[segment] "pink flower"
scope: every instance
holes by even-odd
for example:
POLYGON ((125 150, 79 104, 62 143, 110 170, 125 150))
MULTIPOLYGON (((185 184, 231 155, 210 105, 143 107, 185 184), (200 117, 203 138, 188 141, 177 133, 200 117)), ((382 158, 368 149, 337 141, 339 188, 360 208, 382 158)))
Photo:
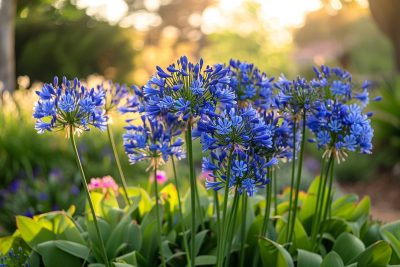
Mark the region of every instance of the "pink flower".
MULTIPOLYGON (((165 171, 163 171, 157 170, 156 178, 158 183, 161 185, 167 182, 168 178, 165 171)), ((150 182, 154 182, 154 175, 151 175, 150 178, 150 182)))
POLYGON ((88 186, 89 191, 99 191, 106 195, 109 191, 113 191, 115 195, 118 195, 118 186, 114 180, 111 176, 105 176, 102 178, 92 178, 89 183, 88 186))
POLYGON ((213 173, 212 171, 204 171, 206 172, 202 172, 199 176, 198 179, 201 181, 209 180, 212 181, 214 180, 213 173))

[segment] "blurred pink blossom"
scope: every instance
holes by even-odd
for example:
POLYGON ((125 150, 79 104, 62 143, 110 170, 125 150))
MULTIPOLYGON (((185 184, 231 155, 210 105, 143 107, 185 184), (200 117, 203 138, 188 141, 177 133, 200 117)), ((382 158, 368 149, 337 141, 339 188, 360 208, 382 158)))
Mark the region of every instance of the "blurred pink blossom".
POLYGON ((201 181, 210 180, 211 182, 214 178, 213 176, 213 172, 211 171, 204 171, 206 172, 202 172, 199 176, 198 179, 201 181))
MULTIPOLYGON (((162 185, 167 182, 168 178, 165 171, 157 170, 156 179, 157 177, 157 182, 161 185, 162 185)), ((150 177, 150 181, 151 183, 154 182, 154 175, 151 175, 150 177)))
POLYGON ((115 181, 111 176, 105 176, 102 178, 92 178, 89 183, 88 186, 89 191, 100 191, 104 194, 106 194, 110 191, 113 191, 115 195, 118 195, 118 186, 115 181))

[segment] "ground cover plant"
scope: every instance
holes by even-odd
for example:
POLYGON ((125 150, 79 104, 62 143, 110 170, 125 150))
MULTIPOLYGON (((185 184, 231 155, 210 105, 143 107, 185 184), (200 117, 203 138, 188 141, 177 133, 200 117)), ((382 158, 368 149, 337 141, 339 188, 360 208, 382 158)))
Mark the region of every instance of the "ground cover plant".
POLYGON ((87 88, 79 79, 56 78, 37 92, 38 98, 33 114, 36 132, 47 135, 62 130, 74 153, 86 198, 85 215, 76 215, 75 205, 66 210, 46 213, 34 216, 17 216, 17 229, 12 236, 0 238, 1 266, 245 266, 386 266, 400 264, 400 221, 384 225, 369 218, 370 200, 366 197, 360 200, 354 195, 336 196, 333 184, 335 164, 344 164, 349 153, 372 154, 373 129, 370 124, 372 113, 365 111, 369 100, 370 83, 366 81, 359 85, 352 80, 352 76, 345 70, 323 66, 314 69, 315 77, 288 79, 283 75, 277 79, 271 78, 252 64, 237 60, 211 66, 204 64, 203 60, 193 63, 183 56, 165 69, 158 67, 146 85, 127 87, 109 83, 102 84, 94 88, 87 88), (91 127, 107 132, 119 177, 87 178, 77 143, 81 134, 90 135, 91 127), (115 142, 111 125, 117 111, 129 116, 122 137, 126 154, 131 164, 146 162, 153 179, 151 191, 128 185, 115 142), (305 144, 307 140, 315 144, 321 152, 321 170, 306 192, 300 191, 305 144), (276 185, 280 175, 279 167, 285 164, 291 165, 290 187, 279 193, 276 185), (168 164, 172 166, 174 178, 166 183, 160 170, 168 164), (201 177, 195 174, 194 155, 203 155, 201 177), (192 142, 200 139, 202 151, 194 151, 192 142), (186 157, 187 164, 176 164, 186 157), (188 179, 189 189, 182 186, 188 179))

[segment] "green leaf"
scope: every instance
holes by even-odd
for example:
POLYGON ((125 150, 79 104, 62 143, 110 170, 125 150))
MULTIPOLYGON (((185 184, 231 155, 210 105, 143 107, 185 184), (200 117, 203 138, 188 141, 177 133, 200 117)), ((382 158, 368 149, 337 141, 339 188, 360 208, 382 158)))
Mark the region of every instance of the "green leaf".
MULTIPOLYGON (((295 223, 293 239, 293 244, 290 249, 290 252, 294 252, 298 249, 310 250, 311 248, 311 244, 307 234, 301 222, 296 217, 295 223)), ((277 242, 281 244, 285 243, 286 237, 286 233, 287 225, 286 223, 281 226, 279 230, 279 234, 277 242)))
POLYGON ((359 255, 356 258, 352 259, 350 263, 354 263, 356 262, 358 263, 358 267, 382 267, 387 266, 390 260, 391 256, 392 250, 389 244, 385 241, 378 241, 370 246, 363 252, 359 255))
POLYGON ((112 264, 116 267, 135 267, 137 266, 125 263, 118 263, 116 262, 112 264))
POLYGON ((33 250, 37 245, 46 241, 54 240, 55 238, 55 234, 53 233, 41 223, 37 222, 30 218, 23 216, 17 216, 16 219, 18 228, 22 238, 33 250))
POLYGON ((360 202, 354 210, 349 220, 353 221, 357 221, 361 223, 363 223, 369 217, 371 206, 371 202, 369 197, 367 196, 365 196, 360 202))
POLYGON ((339 217, 345 219, 349 219, 355 208, 357 206, 358 196, 354 194, 350 194, 348 195, 344 195, 333 202, 331 210, 333 218, 334 217, 339 217))
POLYGON ((319 176, 317 176, 312 182, 308 189, 307 194, 304 201, 300 211, 299 212, 299 219, 303 222, 304 222, 311 219, 314 215, 315 214, 316 198, 320 181, 321 180, 319 176))
MULTIPOLYGON (((136 187, 128 187, 127 189, 129 198, 135 201, 137 201, 137 199, 140 199, 138 204, 139 210, 140 215, 143 216, 152 209, 153 205, 153 203, 150 196, 147 192, 147 191, 142 188, 136 187)), ((135 204, 136 206, 136 202, 132 202, 135 204)))
POLYGON ((86 261, 89 261, 90 249, 87 247, 78 243, 73 242, 65 240, 56 240, 55 243, 56 247, 72 255, 80 258, 86 261))
POLYGON ((265 238, 259 240, 259 245, 262 262, 263 266, 268 267, 266 266, 283 267, 294 267, 293 261, 288 251, 279 244, 269 239, 265 238))
POLYGON ((209 230, 204 230, 196 234, 195 239, 195 255, 197 256, 200 250, 201 246, 204 241, 205 238, 208 231, 209 230))
POLYGON ((320 266, 322 262, 322 257, 319 255, 315 253, 310 252, 305 250, 300 249, 298 250, 297 267, 320 267, 320 266))
POLYGON ((210 265, 215 265, 216 263, 216 256, 212 255, 200 255, 202 256, 197 256, 195 259, 195 266, 210 265))
POLYGON ((135 266, 142 266, 146 265, 146 263, 145 259, 141 256, 139 252, 135 251, 128 253, 116 258, 117 261, 121 261, 135 266))
POLYGON ((321 267, 344 267, 344 265, 343 261, 339 255, 336 252, 332 251, 331 252, 327 254, 323 261, 321 265, 321 267))
POLYGON ((400 221, 396 221, 385 225, 381 227, 380 232, 382 238, 390 244, 394 252, 392 255, 392 258, 390 262, 392 264, 399 264, 400 262, 400 221))
POLYGON ((344 231, 336 240, 336 241, 333 246, 332 250, 338 253, 338 254, 342 259, 345 264, 349 263, 353 258, 357 256, 365 250, 365 247, 362 241, 355 236, 349 233, 345 232, 344 231))
POLYGON ((60 249, 56 246, 56 241, 47 241, 37 245, 37 250, 38 252, 42 257, 43 262, 46 267, 65 267, 78 266, 82 266, 82 261, 81 259, 70 254, 60 249))

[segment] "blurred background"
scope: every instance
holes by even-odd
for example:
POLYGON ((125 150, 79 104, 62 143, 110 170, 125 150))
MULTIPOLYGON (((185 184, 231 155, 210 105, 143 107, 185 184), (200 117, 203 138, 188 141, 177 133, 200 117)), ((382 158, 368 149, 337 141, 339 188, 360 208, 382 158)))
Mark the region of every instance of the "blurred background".
MULTIPOLYGON (((79 177, 71 150, 63 135, 55 134, 36 135, 31 112, 36 96, 34 92, 45 82, 51 82, 54 75, 81 78, 92 84, 110 79, 120 83, 143 85, 154 71, 156 65, 166 66, 184 54, 195 60, 203 57, 207 64, 222 63, 234 58, 254 63, 269 76, 277 77, 284 72, 289 79, 299 75, 311 76, 313 65, 329 64, 341 66, 353 73, 355 81, 372 80, 375 86, 371 95, 382 95, 383 101, 369 105, 374 114, 375 146, 373 155, 353 155, 336 168, 336 178, 342 192, 371 195, 374 217, 386 221, 400 219, 400 107, 400 1, 394 0, 160 0, 0 0, 0 236, 13 231, 15 214, 31 215, 57 209, 66 209, 69 205, 81 203, 79 177)), ((110 147, 104 134, 93 131, 79 138, 79 148, 89 177, 99 177, 110 174, 117 177, 110 147)), ((123 117, 115 122, 114 129, 129 184, 148 187, 148 178, 143 166, 129 166, 122 148, 123 117)), ((303 188, 319 171, 321 153, 310 145, 308 149, 303 188)), ((283 167, 279 186, 284 189, 289 179, 283 167)))

